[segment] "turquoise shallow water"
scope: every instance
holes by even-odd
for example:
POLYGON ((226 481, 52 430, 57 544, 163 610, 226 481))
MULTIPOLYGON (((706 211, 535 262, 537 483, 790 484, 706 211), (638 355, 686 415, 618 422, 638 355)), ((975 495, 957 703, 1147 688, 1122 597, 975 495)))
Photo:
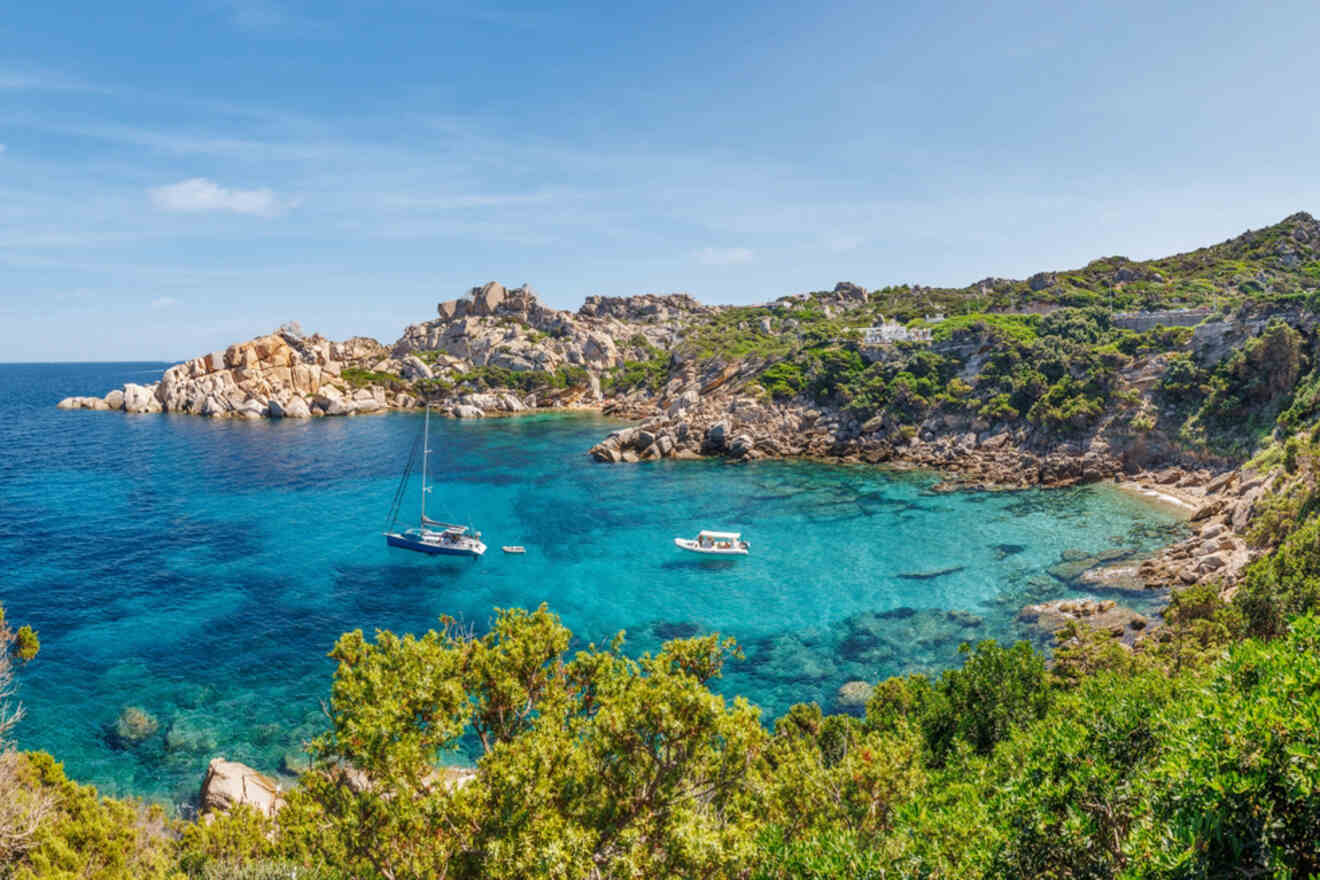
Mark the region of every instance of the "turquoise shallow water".
POLYGON ((484 628, 493 607, 549 605, 582 640, 604 641, 625 628, 631 650, 652 650, 665 638, 715 630, 736 636, 746 652, 720 683, 725 692, 745 695, 776 717, 794 702, 816 700, 829 709, 842 682, 953 665, 962 639, 1019 637, 1013 617, 1023 603, 1078 592, 1046 572, 1067 551, 1152 550, 1179 527, 1169 515, 1106 487, 1044 492, 933 494, 934 477, 809 463, 656 462, 626 466, 593 465, 584 451, 613 425, 598 417, 553 415, 475 422, 432 420, 436 512, 476 523, 493 549, 479 562, 425 558, 385 547, 379 532, 421 417, 405 414, 298 422, 219 423, 193 417, 56 411, 58 398, 155 378, 163 364, 0 365, 0 599, 13 619, 41 630, 42 655, 22 673, 21 696, 30 713, 18 731, 21 746, 52 751, 75 777, 115 791, 182 803, 194 795, 208 759, 218 753, 270 770, 317 729, 333 666, 324 654, 340 633, 353 628, 422 631, 446 613, 484 628), (677 551, 670 539, 705 527, 741 530, 752 543, 752 556, 735 562, 705 560, 677 551), (123 706, 140 706, 160 721, 159 733, 133 748, 117 748, 108 732, 123 706), (526 556, 503 556, 501 544, 525 544, 526 556))

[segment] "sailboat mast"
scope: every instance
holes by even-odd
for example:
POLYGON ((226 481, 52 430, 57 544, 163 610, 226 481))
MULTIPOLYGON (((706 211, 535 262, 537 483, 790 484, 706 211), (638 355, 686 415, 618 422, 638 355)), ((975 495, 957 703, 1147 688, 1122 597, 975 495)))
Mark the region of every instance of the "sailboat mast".
POLYGON ((429 471, 429 404, 428 402, 425 413, 423 447, 423 462, 421 478, 421 505, 422 525, 425 525, 425 505, 427 490, 427 478, 429 471))

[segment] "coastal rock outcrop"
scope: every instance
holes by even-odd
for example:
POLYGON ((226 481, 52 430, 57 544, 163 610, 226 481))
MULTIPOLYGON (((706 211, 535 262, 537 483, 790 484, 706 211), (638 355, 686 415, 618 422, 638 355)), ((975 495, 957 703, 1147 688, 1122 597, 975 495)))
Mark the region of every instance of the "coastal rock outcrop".
POLYGON ((1106 630, 1116 636, 1129 636, 1147 629, 1153 623, 1150 619, 1111 600, 1063 599, 1025 606, 1018 615, 1018 620, 1030 626, 1044 635, 1052 635, 1073 621, 1084 623, 1093 628, 1106 630))
MULTIPOLYGON (((105 399, 92 396, 75 396, 64 398, 57 403, 57 408, 67 409, 111 410, 110 406, 105 399)), ((122 391, 118 399, 122 404, 122 391)))
POLYGON ((274 815, 284 804, 279 784, 273 779, 241 763, 227 760, 222 757, 216 757, 210 761, 201 789, 200 798, 202 812, 227 811, 239 805, 248 805, 268 816, 274 815))
POLYGON ((388 390, 380 386, 355 387, 343 372, 364 369, 387 353, 382 344, 362 336, 336 343, 317 335, 305 337, 288 328, 167 368, 158 382, 151 385, 129 383, 108 393, 105 398, 70 397, 57 404, 64 409, 111 409, 131 413, 177 412, 217 418, 257 419, 264 418, 307 418, 311 416, 375 412, 391 404, 388 390))

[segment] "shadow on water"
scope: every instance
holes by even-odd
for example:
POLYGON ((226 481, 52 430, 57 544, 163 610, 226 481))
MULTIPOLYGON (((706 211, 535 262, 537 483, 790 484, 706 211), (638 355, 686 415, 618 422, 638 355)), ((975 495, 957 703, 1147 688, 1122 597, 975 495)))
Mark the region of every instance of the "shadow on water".
POLYGON ((400 602, 415 601, 425 594, 457 589, 475 573, 480 561, 453 557, 424 557, 412 563, 399 562, 380 566, 362 565, 334 567, 332 571, 332 595, 339 601, 352 603, 365 610, 387 611, 397 609, 400 602))
POLYGON ((733 569, 737 564, 737 559, 716 559, 689 559, 667 561, 660 564, 660 568, 671 571, 723 571, 733 569))
POLYGON ((962 571, 967 567, 961 565, 931 571, 898 573, 896 577, 907 580, 931 580, 962 571))

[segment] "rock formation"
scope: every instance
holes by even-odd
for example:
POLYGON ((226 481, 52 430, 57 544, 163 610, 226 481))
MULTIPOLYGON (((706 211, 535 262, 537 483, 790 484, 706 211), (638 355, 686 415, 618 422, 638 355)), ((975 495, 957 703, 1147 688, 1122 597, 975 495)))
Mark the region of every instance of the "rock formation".
POLYGON ((274 815, 284 804, 279 785, 275 780, 241 763, 218 757, 210 761, 201 789, 200 797, 202 813, 227 811, 239 805, 248 805, 268 816, 274 815))
POLYGON ((590 297, 577 313, 549 308, 526 286, 510 290, 493 281, 461 298, 439 304, 437 320, 409 326, 390 348, 363 336, 336 343, 319 335, 306 336, 289 327, 168 368, 155 385, 129 384, 102 397, 68 397, 57 404, 62 409, 118 410, 128 413, 172 412, 219 418, 258 419, 362 414, 432 403, 460 418, 521 411, 530 407, 601 401, 600 378, 604 371, 673 347, 680 319, 691 320, 719 311, 683 295, 616 298, 590 297), (580 385, 533 394, 504 391, 465 393, 453 389, 455 382, 474 368, 497 368, 516 373, 550 374, 565 367, 581 368, 580 385))

